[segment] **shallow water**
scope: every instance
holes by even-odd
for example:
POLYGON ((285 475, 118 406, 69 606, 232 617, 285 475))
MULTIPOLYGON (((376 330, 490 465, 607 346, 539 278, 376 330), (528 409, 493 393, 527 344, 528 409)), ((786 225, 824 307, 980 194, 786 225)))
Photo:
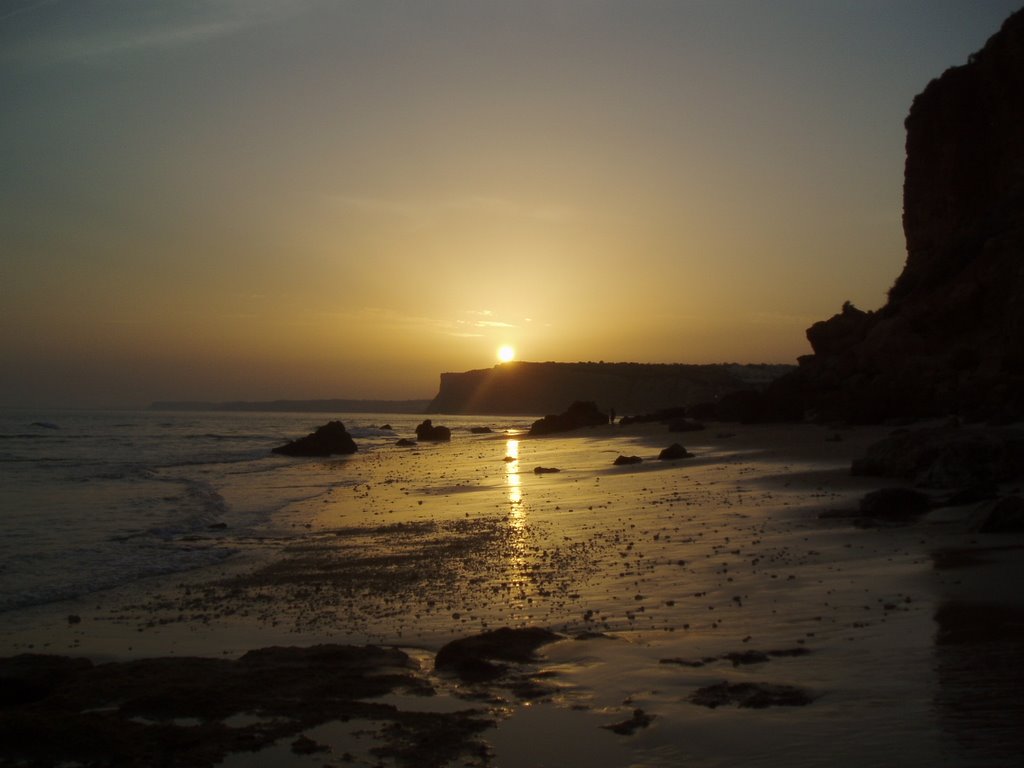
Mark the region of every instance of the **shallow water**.
MULTIPOLYGON (((290 506, 312 501, 361 481, 343 470, 345 458, 316 462, 298 461, 270 454, 270 448, 308 433, 329 419, 342 418, 365 454, 391 444, 400 436, 412 436, 421 416, 387 414, 190 413, 143 411, 39 411, 0 409, 0 512, 6 534, 0 539, 0 612, 81 596, 155 576, 214 565, 234 555, 245 540, 265 533, 290 506)), ((460 417, 448 422, 459 432, 496 420, 460 417)), ((525 419, 503 419, 502 427, 529 426, 525 419)))

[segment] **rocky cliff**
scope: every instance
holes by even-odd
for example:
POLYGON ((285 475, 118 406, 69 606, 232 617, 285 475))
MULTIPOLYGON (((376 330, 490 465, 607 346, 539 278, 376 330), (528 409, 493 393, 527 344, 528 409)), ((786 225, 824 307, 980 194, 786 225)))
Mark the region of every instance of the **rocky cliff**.
POLYGON ((620 416, 716 399, 720 395, 740 389, 757 389, 793 368, 785 365, 685 365, 679 364, 514 362, 480 370, 441 374, 439 391, 429 408, 430 413, 540 414, 559 413, 576 400, 593 401, 604 409, 614 408, 620 416))
POLYGON ((815 354, 801 358, 799 374, 785 382, 802 390, 809 408, 818 415, 867 422, 890 418, 957 414, 970 419, 1012 419, 1024 417, 1024 10, 1015 13, 967 64, 947 70, 914 99, 907 120, 903 223, 907 246, 906 264, 890 291, 887 304, 876 312, 863 312, 849 305, 831 319, 815 324, 806 332, 815 354))

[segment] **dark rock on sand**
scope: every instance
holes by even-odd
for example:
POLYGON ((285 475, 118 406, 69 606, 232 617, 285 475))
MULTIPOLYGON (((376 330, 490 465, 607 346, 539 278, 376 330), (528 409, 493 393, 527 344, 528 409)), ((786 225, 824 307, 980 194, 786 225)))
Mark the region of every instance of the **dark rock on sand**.
POLYGON ((600 726, 603 728, 622 735, 631 735, 638 729, 648 727, 654 719, 654 716, 646 713, 641 709, 635 709, 629 719, 617 723, 600 726))
POLYGON ((346 430, 344 424, 340 421, 332 421, 316 429, 317 430, 309 435, 272 449, 272 452, 290 456, 327 456, 337 454, 350 454, 357 451, 357 446, 346 430))
POLYGON ((538 466, 534 468, 533 472, 538 475, 543 474, 553 473, 557 473, 561 471, 559 468, 538 466))
POLYGON ((463 680, 469 682, 479 682, 493 680, 502 676, 508 671, 507 665, 498 663, 504 661, 524 663, 534 660, 536 650, 546 644, 562 639, 561 635, 536 627, 515 629, 507 627, 452 641, 442 647, 435 658, 435 669, 454 673, 463 680))
POLYGON ((470 432, 473 434, 489 434, 493 432, 491 428, 487 426, 475 426, 470 428, 470 432))
POLYGON ((977 530, 982 533, 1019 533, 1024 531, 1024 498, 1015 495, 1005 497, 986 504, 983 512, 984 517, 977 530))
POLYGON ((406 438, 401 438, 396 441, 395 445, 403 447, 413 447, 417 445, 416 441, 406 438))
POLYGON ((614 460, 613 464, 617 466, 637 464, 641 463, 643 461, 641 457, 637 456, 632 456, 620 455, 614 460))
POLYGON ((608 425, 609 421, 608 414, 601 412, 594 402, 575 401, 564 413, 554 415, 550 414, 534 422, 529 430, 529 434, 535 436, 564 432, 592 426, 608 425))
POLYGON ((813 702, 813 697, 804 690, 791 685, 746 682, 733 684, 723 682, 719 684, 700 688, 688 698, 692 703, 711 708, 734 704, 742 708, 765 708, 775 706, 803 706, 813 702))
POLYGON ((954 424, 940 427, 898 431, 868 448, 864 456, 852 462, 851 473, 856 475, 903 478, 923 487, 942 488, 974 488, 1024 478, 1024 431, 1003 428, 963 427, 954 424))
POLYGON ((866 494, 859 502, 859 515, 864 523, 908 524, 926 514, 932 506, 931 499, 926 493, 909 488, 893 487, 880 489, 866 494))
POLYGON ((675 443, 670 446, 659 453, 659 460, 674 460, 693 457, 684 447, 677 443, 675 443))
POLYGON ((317 746, 301 739, 303 732, 329 721, 365 721, 372 729, 386 723, 374 752, 403 766, 443 766, 480 754, 481 745, 475 736, 494 722, 469 713, 404 712, 393 706, 376 703, 372 699, 396 691, 425 695, 435 692, 406 654, 391 648, 326 645, 303 648, 268 648, 250 652, 238 659, 172 657, 97 664, 81 659, 28 655, 0 659, 0 763, 7 765, 173 765, 183 768, 219 765, 229 753, 256 752, 276 742, 298 743, 300 752, 317 746), (259 721, 228 726, 225 721, 237 714, 260 713, 259 721))
POLYGON ((687 414, 687 408, 680 406, 656 410, 655 412, 626 416, 619 419, 619 425, 624 426, 635 424, 661 422, 667 422, 673 419, 685 418, 687 414))
POLYGON ((441 442, 450 441, 451 437, 451 433, 449 428, 441 425, 434 426, 431 420, 427 419, 417 426, 415 430, 418 440, 426 442, 441 442))

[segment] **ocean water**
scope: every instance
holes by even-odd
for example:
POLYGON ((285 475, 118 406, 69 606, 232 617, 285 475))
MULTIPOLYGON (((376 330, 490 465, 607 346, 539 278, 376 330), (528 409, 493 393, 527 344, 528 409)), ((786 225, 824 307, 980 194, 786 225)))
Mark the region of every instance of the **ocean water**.
MULTIPOLYGON (((125 411, 40 411, 0 408, 0 619, 4 612, 85 595, 150 577, 214 565, 239 552, 238 543, 266 531, 289 504, 329 493, 331 489, 360 483, 357 460, 339 472, 340 456, 327 461, 281 457, 269 449, 307 433, 331 419, 341 419, 355 439, 361 456, 379 450, 402 437, 411 437, 423 416, 406 414, 252 413, 125 411)), ((496 430, 528 428, 531 419, 522 417, 433 416, 434 422, 451 427, 454 438, 476 438, 469 429, 486 425, 496 430)))

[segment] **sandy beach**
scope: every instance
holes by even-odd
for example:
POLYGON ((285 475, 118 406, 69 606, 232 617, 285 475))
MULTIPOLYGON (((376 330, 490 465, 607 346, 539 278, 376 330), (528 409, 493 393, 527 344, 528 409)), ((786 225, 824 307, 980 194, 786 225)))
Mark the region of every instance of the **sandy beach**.
MULTIPOLYGON (((703 431, 669 435, 662 424, 596 428, 542 439, 496 433, 327 460, 324 469, 357 479, 358 485, 289 506, 261 535, 236 543, 242 552, 218 567, 148 581, 138 587, 12 613, 0 633, 0 655, 43 654, 89 659, 97 670, 127 670, 156 658, 169 667, 151 679, 148 707, 125 707, 124 690, 86 715, 65 710, 60 729, 86 728, 98 710, 114 724, 174 732, 172 765, 493 765, 497 766, 1008 765, 1023 753, 1021 673, 1013 660, 1022 643, 1021 534, 975 534, 972 506, 939 508, 906 527, 857 527, 851 514, 865 492, 899 483, 850 476, 850 462, 890 429, 711 424, 703 431), (368 645, 383 649, 335 667, 352 670, 345 707, 308 687, 283 693, 274 687, 275 675, 299 662, 252 655, 259 648, 368 645), (528 661, 506 656, 495 675, 434 668, 435 654, 449 642, 504 628, 541 628, 555 634, 527 650, 528 661), (224 684, 219 706, 180 688, 195 677, 265 680, 267 702, 224 684), (693 457, 659 462, 658 452, 676 441, 693 457), (221 664, 207 672, 193 670, 197 657, 221 664), (639 456, 641 463, 613 466, 618 455, 639 456), (188 732, 207 749, 181 746, 188 732)), ((8 737, 31 722, 6 715, 1 728, 8 737)), ((33 738, 43 739, 52 711, 38 711, 33 738)), ((193 538, 196 548, 232 532, 219 529, 193 538)), ((127 746, 126 764, 147 764, 127 746)))

